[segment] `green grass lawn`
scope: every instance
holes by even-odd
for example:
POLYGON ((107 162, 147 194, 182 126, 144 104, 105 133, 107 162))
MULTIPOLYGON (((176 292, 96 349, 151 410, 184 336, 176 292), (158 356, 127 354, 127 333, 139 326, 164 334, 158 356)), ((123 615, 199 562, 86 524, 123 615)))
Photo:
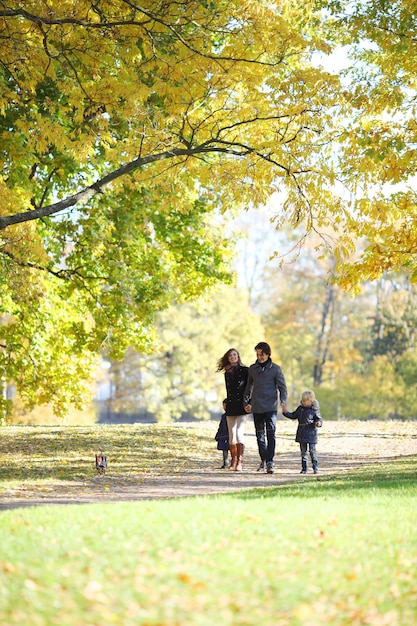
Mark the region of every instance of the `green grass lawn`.
POLYGON ((98 626, 115 624, 125 626, 261 626, 414 626, 417 622, 417 586, 416 457, 407 457, 389 463, 346 473, 339 477, 327 476, 318 481, 302 481, 229 495, 168 500, 26 508, 0 512, 0 625, 98 626))

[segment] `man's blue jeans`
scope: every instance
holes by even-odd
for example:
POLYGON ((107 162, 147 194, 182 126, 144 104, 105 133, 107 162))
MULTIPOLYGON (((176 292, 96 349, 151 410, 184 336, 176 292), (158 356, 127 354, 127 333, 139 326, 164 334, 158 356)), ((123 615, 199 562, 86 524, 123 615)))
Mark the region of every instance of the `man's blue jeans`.
POLYGON ((253 413, 254 422, 259 453, 261 460, 267 462, 273 462, 275 453, 275 447, 276 441, 275 437, 277 413, 274 411, 267 411, 269 412, 257 413, 253 413))

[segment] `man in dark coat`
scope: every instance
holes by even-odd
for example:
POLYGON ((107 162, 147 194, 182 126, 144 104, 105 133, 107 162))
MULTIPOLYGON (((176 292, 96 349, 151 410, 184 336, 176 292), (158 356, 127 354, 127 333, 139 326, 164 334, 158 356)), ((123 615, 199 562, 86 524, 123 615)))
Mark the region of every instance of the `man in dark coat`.
POLYGON ((257 361, 249 367, 248 379, 244 395, 245 401, 245 409, 247 413, 253 413, 258 449, 261 460, 258 471, 266 469, 267 473, 274 474, 275 439, 278 399, 278 391, 279 393, 282 411, 286 411, 287 389, 284 375, 280 366, 271 361, 271 349, 268 343, 260 342, 255 347, 257 361))

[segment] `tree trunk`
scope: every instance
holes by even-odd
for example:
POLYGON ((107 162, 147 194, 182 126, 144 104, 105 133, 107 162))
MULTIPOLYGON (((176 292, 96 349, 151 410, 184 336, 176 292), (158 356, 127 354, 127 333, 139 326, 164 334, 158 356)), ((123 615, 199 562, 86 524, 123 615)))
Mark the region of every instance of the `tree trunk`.
POLYGON ((313 382, 315 387, 319 387, 322 383, 323 371, 324 366, 327 360, 328 350, 332 336, 334 325, 335 295, 333 284, 326 285, 326 294, 322 313, 321 326, 318 338, 313 371, 313 382))

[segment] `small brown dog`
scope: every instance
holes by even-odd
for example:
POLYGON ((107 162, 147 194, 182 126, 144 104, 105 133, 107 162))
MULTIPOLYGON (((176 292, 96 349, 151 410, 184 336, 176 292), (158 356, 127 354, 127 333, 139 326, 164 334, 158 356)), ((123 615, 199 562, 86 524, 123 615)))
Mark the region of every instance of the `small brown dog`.
POLYGON ((107 466, 107 457, 101 452, 100 454, 96 454, 95 456, 96 464, 96 469, 99 474, 104 474, 106 470, 107 466))

